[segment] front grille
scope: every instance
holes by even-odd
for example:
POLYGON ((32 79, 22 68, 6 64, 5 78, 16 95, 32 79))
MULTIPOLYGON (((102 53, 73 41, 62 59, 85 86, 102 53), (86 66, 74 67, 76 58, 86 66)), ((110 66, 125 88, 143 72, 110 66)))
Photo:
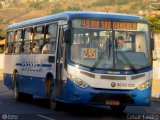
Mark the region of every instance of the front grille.
POLYGON ((81 71, 79 72, 89 77, 95 78, 95 74, 93 74, 83 71, 81 71))
POLYGON ((101 79, 105 79, 114 80, 126 80, 126 76, 113 76, 101 75, 101 79))
POLYGON ((139 75, 131 76, 131 80, 137 79, 145 76, 145 74, 141 74, 139 75))
POLYGON ((97 90, 101 90, 114 91, 131 91, 133 89, 114 89, 102 88, 93 88, 93 89, 97 90))
POLYGON ((95 95, 91 98, 90 102, 93 102, 99 104, 105 104, 106 100, 115 100, 120 101, 120 104, 134 104, 135 102, 134 101, 129 95, 125 94, 110 94, 104 93, 100 93, 95 95))

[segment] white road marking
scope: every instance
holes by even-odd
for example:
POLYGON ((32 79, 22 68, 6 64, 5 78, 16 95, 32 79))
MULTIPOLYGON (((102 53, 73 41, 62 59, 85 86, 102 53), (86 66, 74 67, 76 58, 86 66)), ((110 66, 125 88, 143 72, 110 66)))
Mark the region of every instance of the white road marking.
POLYGON ((42 115, 38 114, 37 116, 41 117, 48 120, 55 120, 55 119, 42 115))

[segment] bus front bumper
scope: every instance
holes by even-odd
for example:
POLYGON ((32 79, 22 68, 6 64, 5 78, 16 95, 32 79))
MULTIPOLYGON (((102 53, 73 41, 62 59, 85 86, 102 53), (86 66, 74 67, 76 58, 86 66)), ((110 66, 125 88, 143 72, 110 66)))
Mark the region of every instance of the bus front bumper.
POLYGON ((87 86, 89 87, 84 88, 80 88, 80 87, 75 85, 71 80, 67 80, 67 81, 63 90, 62 98, 60 98, 64 100, 64 102, 71 103, 91 104, 96 105, 106 105, 107 101, 118 101, 119 103, 119 105, 138 106, 148 106, 150 105, 151 97, 151 87, 148 88, 142 91, 136 88, 132 90, 117 90, 99 89, 94 88, 87 86))

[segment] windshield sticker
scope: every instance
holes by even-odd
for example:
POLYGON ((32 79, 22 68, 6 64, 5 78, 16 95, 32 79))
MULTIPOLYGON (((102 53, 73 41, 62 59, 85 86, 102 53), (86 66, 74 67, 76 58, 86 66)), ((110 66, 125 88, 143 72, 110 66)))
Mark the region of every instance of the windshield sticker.
POLYGON ((96 58, 96 49, 94 48, 82 48, 82 52, 83 58, 87 58, 94 59, 96 58))

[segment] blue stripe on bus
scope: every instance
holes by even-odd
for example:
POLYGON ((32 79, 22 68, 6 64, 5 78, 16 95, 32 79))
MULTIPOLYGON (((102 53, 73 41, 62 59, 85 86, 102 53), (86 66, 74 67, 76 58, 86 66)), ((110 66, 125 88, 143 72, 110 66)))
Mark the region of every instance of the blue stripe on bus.
POLYGON ((42 67, 52 67, 52 64, 42 64, 42 67))
POLYGON ((16 66, 22 66, 22 63, 16 63, 16 66))
MULTIPOLYGON (((36 64, 37 67, 52 67, 52 64, 36 64)), ((16 63, 16 66, 22 66, 22 63, 16 63)), ((28 65, 28 64, 27 63, 27 65, 28 65)))

